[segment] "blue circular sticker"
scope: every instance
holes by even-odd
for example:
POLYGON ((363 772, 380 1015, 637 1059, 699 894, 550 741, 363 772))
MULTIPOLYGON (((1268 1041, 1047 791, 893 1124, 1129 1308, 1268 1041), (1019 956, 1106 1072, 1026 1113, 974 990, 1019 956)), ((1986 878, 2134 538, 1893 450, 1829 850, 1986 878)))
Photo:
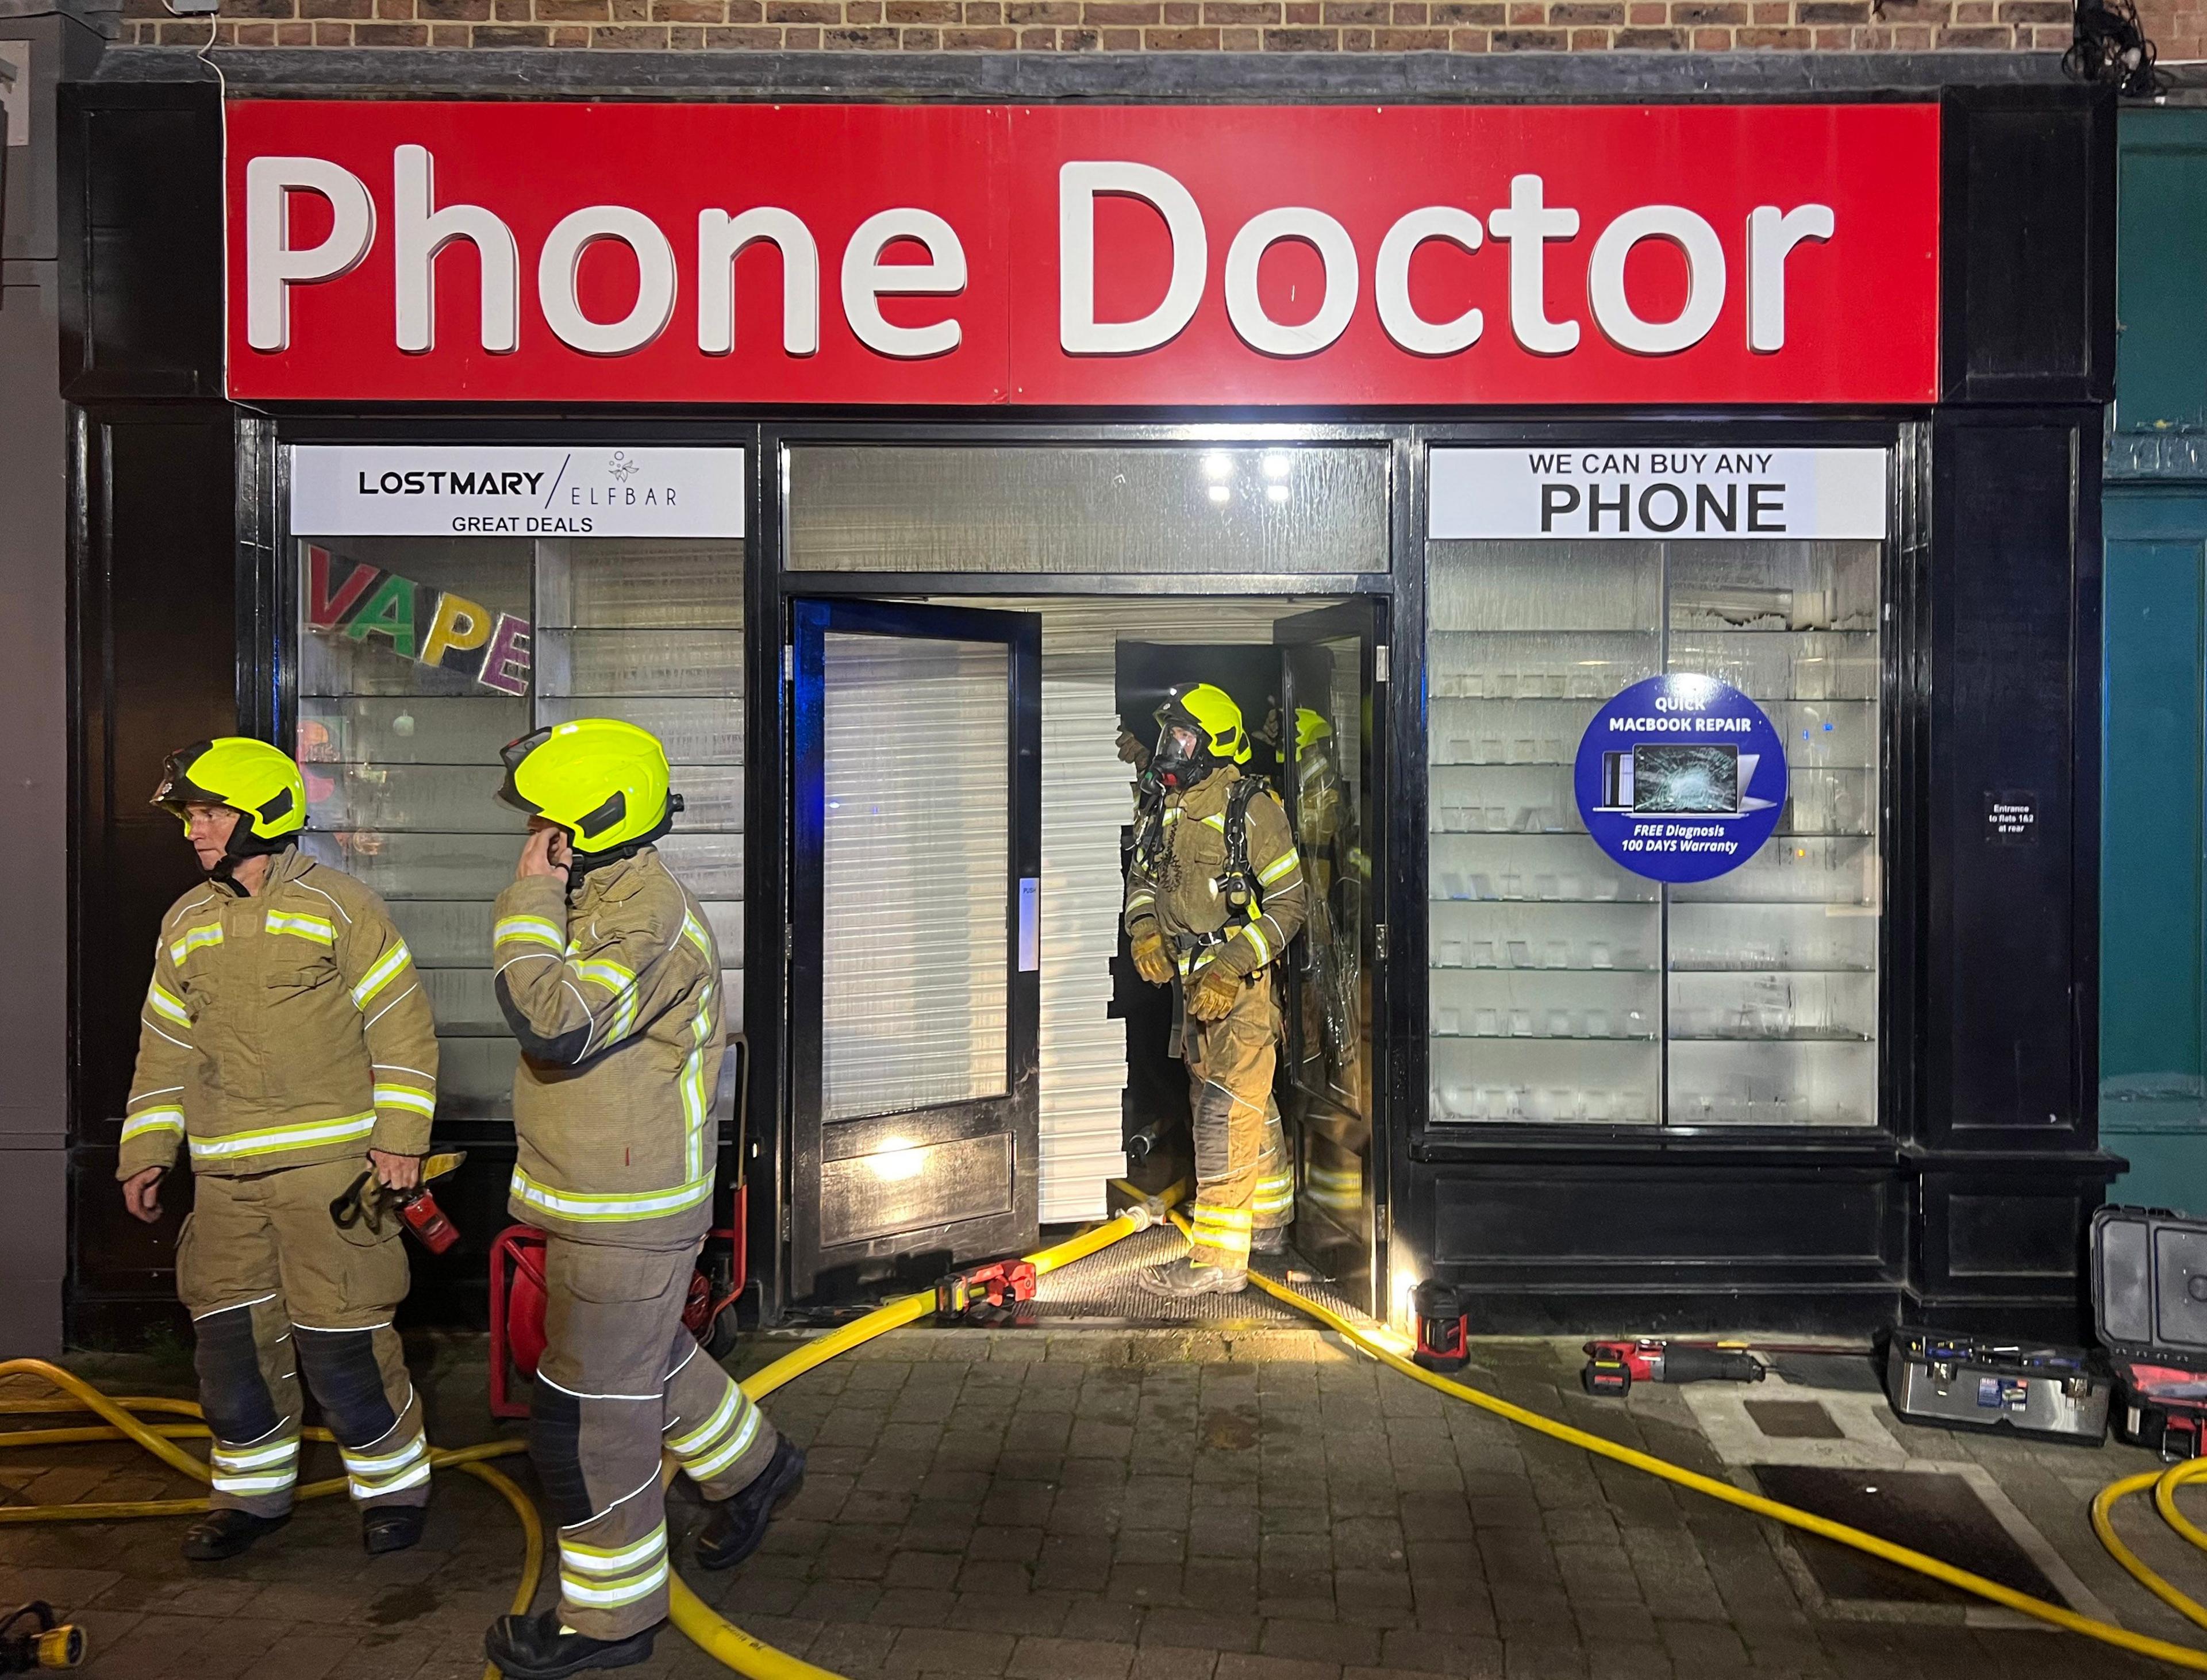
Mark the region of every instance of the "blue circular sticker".
POLYGON ((1788 775, 1780 735, 1761 708, 1737 688, 1708 676, 1675 673, 1651 678, 1626 688, 1600 708, 1582 737, 1575 764, 1575 789, 1578 809, 1589 834, 1609 857, 1634 874, 1668 883, 1697 882, 1721 876, 1747 862, 1773 834, 1785 804, 1788 775))

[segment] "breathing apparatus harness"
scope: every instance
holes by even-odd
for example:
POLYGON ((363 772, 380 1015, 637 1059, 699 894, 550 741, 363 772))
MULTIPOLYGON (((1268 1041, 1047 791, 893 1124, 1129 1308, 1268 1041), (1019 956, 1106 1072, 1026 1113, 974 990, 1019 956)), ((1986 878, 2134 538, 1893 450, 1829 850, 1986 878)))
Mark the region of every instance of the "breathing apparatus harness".
MULTIPOLYGON (((1259 889, 1249 853, 1247 809, 1253 799, 1270 788, 1265 777, 1244 771, 1228 791, 1223 831, 1226 846, 1225 864, 1213 884, 1227 905, 1228 920, 1211 933, 1175 932, 1171 937, 1181 954, 1189 954, 1222 946, 1242 927, 1257 921, 1263 913, 1259 889)), ((1134 854, 1138 866, 1153 880, 1162 880, 1169 858, 1165 803, 1162 796, 1151 801, 1145 797, 1135 836, 1134 854)))

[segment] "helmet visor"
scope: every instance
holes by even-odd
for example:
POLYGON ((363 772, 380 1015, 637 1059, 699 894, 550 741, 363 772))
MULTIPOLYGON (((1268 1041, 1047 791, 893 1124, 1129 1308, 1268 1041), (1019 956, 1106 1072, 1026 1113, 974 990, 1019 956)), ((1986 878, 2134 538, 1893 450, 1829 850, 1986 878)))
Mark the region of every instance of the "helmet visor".
POLYGON ((517 782, 517 772, 523 761, 551 738, 553 731, 547 726, 511 741, 501 750, 500 757, 505 774, 498 798, 511 806, 533 815, 540 810, 539 804, 524 798, 518 791, 517 782))

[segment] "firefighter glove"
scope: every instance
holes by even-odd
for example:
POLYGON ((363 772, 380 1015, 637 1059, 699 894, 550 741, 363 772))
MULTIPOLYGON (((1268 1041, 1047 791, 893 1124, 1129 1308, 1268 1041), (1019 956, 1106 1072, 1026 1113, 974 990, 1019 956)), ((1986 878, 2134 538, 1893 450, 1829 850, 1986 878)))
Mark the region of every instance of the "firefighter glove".
POLYGON ((1152 929, 1135 936, 1132 942, 1131 953, 1140 978, 1152 984, 1163 985, 1172 979, 1173 967, 1166 952, 1163 938, 1160 933, 1152 929))
POLYGON ((1187 1012, 1199 1020, 1208 1022, 1222 1019, 1229 1013, 1240 994, 1243 981, 1241 976, 1214 963, 1189 993, 1187 1001, 1187 1012))

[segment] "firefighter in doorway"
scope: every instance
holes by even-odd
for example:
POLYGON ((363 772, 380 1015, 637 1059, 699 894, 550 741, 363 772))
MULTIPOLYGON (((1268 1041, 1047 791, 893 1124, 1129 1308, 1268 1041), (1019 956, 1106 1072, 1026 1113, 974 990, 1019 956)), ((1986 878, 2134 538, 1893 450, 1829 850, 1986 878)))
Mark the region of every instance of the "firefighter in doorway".
POLYGON ((493 931, 495 995, 522 1048, 513 1098, 518 1157, 509 1193, 513 1216, 546 1232, 547 1338, 532 1399, 530 1451, 559 1523, 559 1599, 539 1615, 501 1617, 486 1636, 487 1655, 506 1676, 538 1680, 644 1661, 669 1611, 667 1530, 659 1469, 663 1445, 713 1507, 696 1545, 705 1567, 731 1568, 757 1549, 775 1512, 801 1485, 804 1461, 682 1326, 682 1312, 711 1208, 718 1147, 710 1114, 724 1048, 721 958, 706 915, 655 848, 680 809, 661 743, 645 731, 614 720, 578 720, 535 732, 507 747, 501 798, 530 816, 515 880, 496 901, 493 931))
POLYGON ((1272 1091, 1281 1019, 1273 973, 1305 918, 1302 865, 1283 804, 1262 779, 1241 774, 1252 751, 1239 707, 1221 688, 1202 683, 1171 690, 1157 714, 1160 732, 1148 771, 1165 796, 1145 809, 1129 869, 1123 920, 1135 966, 1146 981, 1178 985, 1174 1048, 1188 1063, 1198 1188, 1189 1255, 1143 1273, 1139 1282, 1151 1293, 1178 1298, 1243 1289, 1250 1248, 1277 1250, 1292 1212, 1292 1178, 1272 1091))
POLYGON ((338 1225, 332 1205, 360 1188, 367 1171, 393 1190, 417 1183, 435 1105, 438 1049, 430 1008, 405 942, 374 892, 297 849, 307 801, 299 767, 272 744, 223 737, 171 754, 153 802, 181 819, 207 881, 177 900, 161 924, 117 1169, 129 1212, 153 1223, 164 1177, 186 1148, 195 1179, 194 1206, 176 1242, 176 1288, 196 1330, 195 1363, 212 1444, 210 1510, 188 1528, 182 1551, 194 1562, 233 1557, 290 1520, 299 1466, 302 1375, 338 1441, 369 1553, 400 1551, 419 1540, 432 1474, 422 1413, 392 1322, 410 1282, 398 1219, 338 1225))

